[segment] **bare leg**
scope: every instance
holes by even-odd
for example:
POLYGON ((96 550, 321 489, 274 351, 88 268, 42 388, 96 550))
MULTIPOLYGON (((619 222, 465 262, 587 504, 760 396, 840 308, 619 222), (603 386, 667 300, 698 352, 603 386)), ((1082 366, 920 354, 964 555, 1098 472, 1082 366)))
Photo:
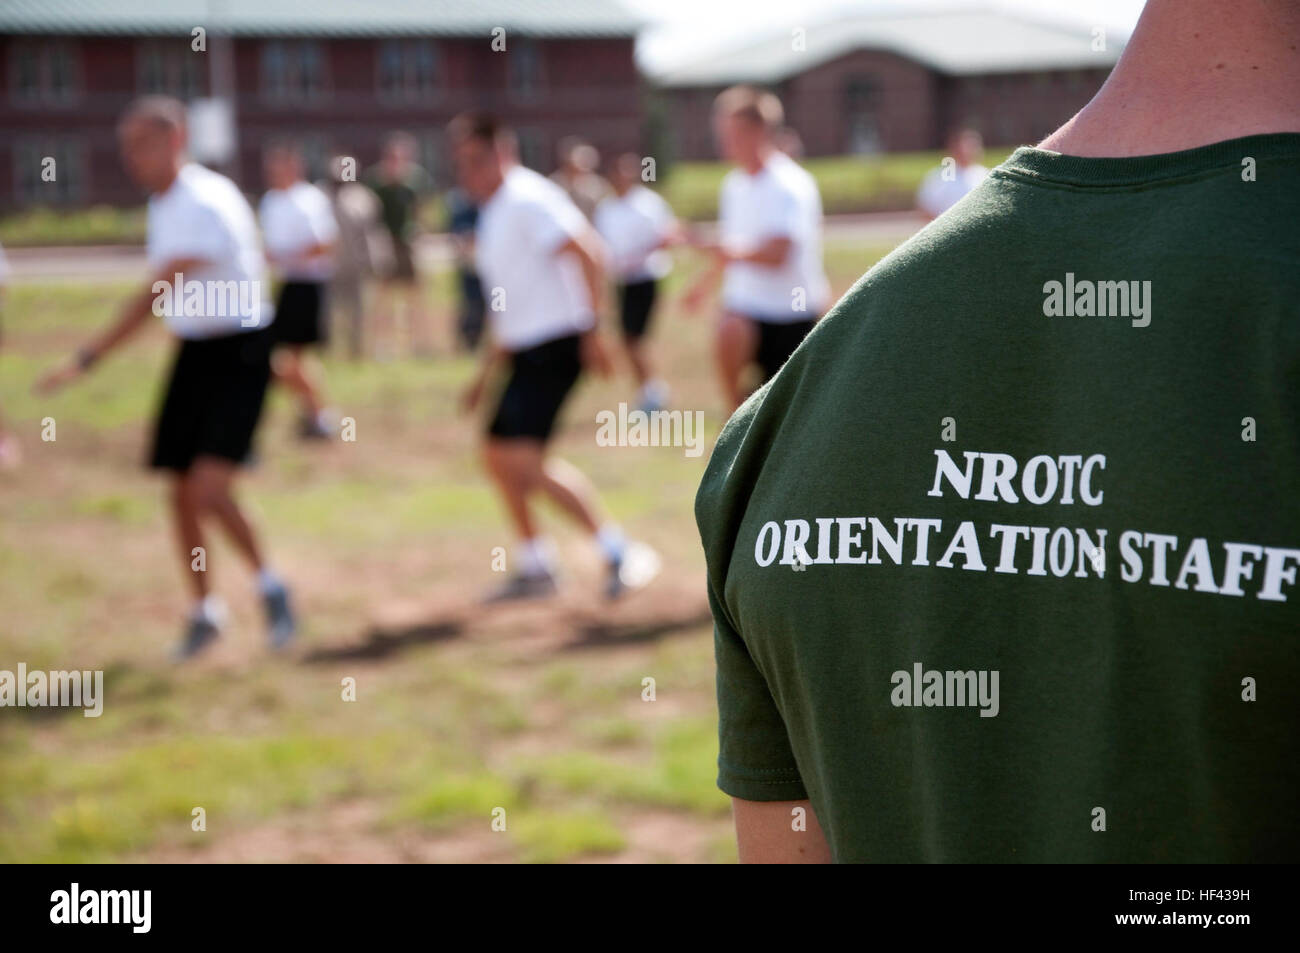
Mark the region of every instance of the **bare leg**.
POLYGON ((754 360, 757 352, 758 331, 749 320, 728 311, 718 325, 715 341, 715 357, 724 396, 733 411, 743 403, 747 395, 742 389, 742 377, 745 370, 754 360))
POLYGON ((406 292, 407 323, 412 352, 419 356, 430 356, 433 352, 433 330, 428 310, 425 305, 423 284, 418 277, 409 285, 406 292))
POLYGON ((265 566, 261 550, 253 530, 233 496, 232 487, 236 466, 232 462, 214 457, 200 457, 192 466, 188 475, 188 480, 200 513, 209 513, 217 519, 252 568, 258 570, 265 566))
POLYGON ((336 277, 330 291, 329 299, 332 303, 334 316, 345 330, 348 355, 352 361, 360 360, 364 353, 364 288, 362 280, 359 276, 336 277))
POLYGON ((322 409, 322 403, 318 381, 319 373, 312 360, 302 346, 288 345, 280 349, 276 355, 273 367, 275 379, 298 395, 304 414, 314 421, 318 420, 322 409))
POLYGON ((579 469, 563 460, 554 457, 542 460, 542 467, 540 488, 571 518, 593 535, 598 533, 602 520, 600 505, 595 488, 587 477, 579 469))
POLYGON ((171 502, 174 527, 189 585, 198 601, 205 598, 209 591, 207 573, 193 570, 194 550, 205 548, 204 538, 199 519, 199 502, 188 473, 175 475, 171 489, 171 502))
POLYGON ((629 340, 626 345, 628 355, 638 386, 643 386, 654 377, 654 371, 648 345, 644 338, 629 340))
POLYGON ((536 488, 541 474, 540 444, 530 441, 489 438, 484 449, 484 457, 487 470, 497 485, 513 529, 520 539, 528 540, 536 537, 537 529, 527 499, 536 488))

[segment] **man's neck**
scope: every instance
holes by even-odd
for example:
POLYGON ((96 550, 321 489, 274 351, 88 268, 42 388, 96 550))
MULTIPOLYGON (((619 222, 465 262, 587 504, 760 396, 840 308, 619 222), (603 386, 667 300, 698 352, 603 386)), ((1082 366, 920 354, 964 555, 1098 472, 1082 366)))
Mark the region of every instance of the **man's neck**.
POLYGON ((764 145, 758 150, 753 158, 742 166, 749 175, 756 175, 763 170, 775 150, 769 145, 764 145))
POLYGON ((1087 106, 1041 143, 1040 148, 1079 156, 1118 157, 1167 153, 1254 134, 1300 131, 1300 14, 1289 0, 1242 0, 1229 11, 1217 0, 1150 0, 1124 53, 1100 91, 1087 106))
POLYGON ((181 170, 188 161, 182 158, 176 162, 166 183, 157 188, 155 194, 161 195, 169 191, 178 178, 181 170))

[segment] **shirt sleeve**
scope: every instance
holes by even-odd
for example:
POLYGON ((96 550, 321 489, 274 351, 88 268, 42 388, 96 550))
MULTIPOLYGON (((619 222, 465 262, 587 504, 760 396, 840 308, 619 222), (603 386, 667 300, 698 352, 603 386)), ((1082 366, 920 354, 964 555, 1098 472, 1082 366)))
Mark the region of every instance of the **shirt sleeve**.
POLYGON ((657 193, 650 191, 649 207, 652 218, 661 239, 667 236, 671 231, 675 221, 675 217, 672 209, 664 198, 657 193))
POLYGON ((550 251, 557 250, 571 239, 577 237, 587 225, 587 220, 574 204, 566 199, 530 202, 522 208, 525 222, 539 246, 550 251))
POLYGON ((228 237, 224 225, 213 211, 205 206, 194 204, 175 215, 153 217, 150 224, 157 227, 157 233, 149 236, 151 266, 159 267, 171 261, 192 260, 207 262, 219 261, 225 255, 228 237))
POLYGON ((309 219, 309 226, 316 243, 323 245, 335 242, 338 237, 338 227, 328 197, 321 192, 317 192, 314 198, 312 213, 309 219))
POLYGON ((801 800, 808 797, 789 742, 786 726, 764 677, 755 664, 743 640, 732 626, 710 582, 708 596, 715 623, 715 649, 719 727, 718 787, 726 794, 746 800, 763 801, 801 800))
POLYGON ((772 202, 764 203, 763 214, 760 224, 760 240, 782 237, 795 239, 801 231, 801 208, 798 195, 790 188, 781 188, 773 197, 772 202))

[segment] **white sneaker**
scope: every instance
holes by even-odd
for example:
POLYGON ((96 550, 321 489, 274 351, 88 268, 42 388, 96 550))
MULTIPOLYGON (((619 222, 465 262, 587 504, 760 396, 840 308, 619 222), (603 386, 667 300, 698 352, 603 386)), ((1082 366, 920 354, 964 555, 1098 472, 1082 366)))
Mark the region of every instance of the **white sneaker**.
POLYGON ((608 564, 608 573, 605 594, 608 599, 616 599, 627 592, 644 587, 658 575, 663 563, 658 553, 647 544, 630 540, 626 545, 620 558, 608 564))

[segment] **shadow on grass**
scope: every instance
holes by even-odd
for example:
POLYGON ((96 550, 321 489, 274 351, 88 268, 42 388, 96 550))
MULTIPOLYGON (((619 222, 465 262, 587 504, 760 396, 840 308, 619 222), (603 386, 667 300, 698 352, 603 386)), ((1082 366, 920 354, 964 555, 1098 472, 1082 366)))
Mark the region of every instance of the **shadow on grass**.
POLYGON ((383 659, 402 651, 417 646, 449 641, 457 637, 464 631, 465 623, 461 618, 449 617, 440 619, 393 627, 377 627, 370 630, 364 641, 359 643, 315 649, 301 657, 304 663, 316 664, 346 661, 383 659))
POLYGON ((576 639, 562 646, 564 651, 605 647, 616 647, 653 642, 663 638, 712 625, 712 614, 706 608, 684 616, 612 622, 584 620, 576 624, 576 639))
MULTIPOLYGON (((117 661, 104 666, 102 682, 103 693, 98 702, 102 709, 110 705, 162 700, 170 696, 174 687, 166 675, 135 668, 125 662, 117 661)), ((30 719, 40 721, 51 721, 74 715, 83 716, 86 709, 92 707, 84 697, 76 705, 56 703, 53 696, 59 694, 59 689, 47 681, 41 705, 13 706, 10 717, 14 720, 30 719)), ((36 669, 28 671, 30 685, 30 676, 36 669)), ((76 691, 80 696, 80 685, 76 691)))

